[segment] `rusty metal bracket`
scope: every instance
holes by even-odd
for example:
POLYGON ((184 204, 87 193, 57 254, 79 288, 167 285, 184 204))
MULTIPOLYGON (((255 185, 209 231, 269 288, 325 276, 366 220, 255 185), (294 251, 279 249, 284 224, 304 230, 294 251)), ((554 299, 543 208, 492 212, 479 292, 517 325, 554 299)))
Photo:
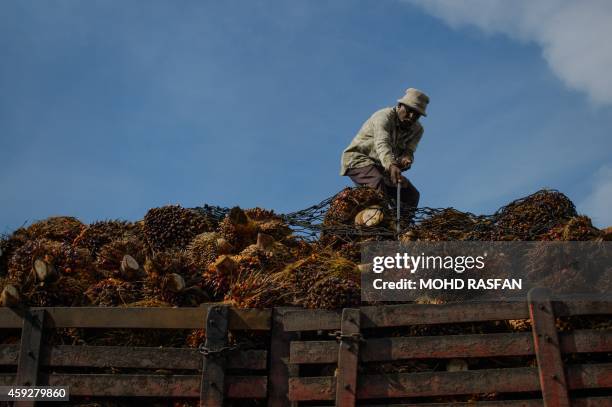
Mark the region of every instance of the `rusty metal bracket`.
POLYGON ((206 349, 206 354, 203 354, 202 378, 200 392, 200 406, 213 407, 222 407, 224 403, 225 382, 226 352, 228 337, 229 307, 217 305, 211 307, 208 311, 206 319, 206 341, 203 349, 206 349))
POLYGON ((558 335, 556 328, 554 311, 549 290, 542 288, 532 288, 528 294, 528 304, 532 325, 534 345, 538 366, 540 383, 544 405, 548 407, 569 407, 570 405, 567 386, 558 335))
MULTIPOLYGON (((43 332, 46 314, 46 310, 27 310, 24 314, 17 374, 15 382, 15 386, 34 386, 39 385, 39 369, 41 356, 43 332)), ((17 401, 13 406, 20 407, 28 407, 36 405, 34 401, 17 401)))
POLYGON ((362 339, 360 331, 360 322, 361 318, 359 309, 344 309, 342 313, 341 326, 341 335, 337 336, 340 340, 338 358, 338 371, 336 385, 336 406, 344 407, 355 406, 357 389, 357 375, 359 356, 359 346, 362 339))

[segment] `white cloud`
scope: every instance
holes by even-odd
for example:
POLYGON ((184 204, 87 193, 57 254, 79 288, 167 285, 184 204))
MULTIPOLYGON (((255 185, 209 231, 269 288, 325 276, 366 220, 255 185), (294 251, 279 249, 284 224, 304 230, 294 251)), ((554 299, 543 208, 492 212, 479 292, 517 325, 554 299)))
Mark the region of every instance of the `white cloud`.
POLYGON ((612 104, 612 76, 609 71, 612 64, 612 47, 610 43, 612 36, 612 0, 585 0, 581 1, 567 0, 516 0, 512 1, 500 0, 403 0, 419 6, 429 13, 441 19, 454 28, 471 25, 475 26, 487 33, 501 33, 518 40, 537 43, 541 48, 543 56, 554 73, 570 88, 586 92, 593 102, 603 104, 612 104))
POLYGON ((591 192, 579 206, 580 211, 586 213, 592 218, 595 225, 602 227, 612 226, 612 166, 603 166, 595 175, 593 181, 593 187, 591 192))

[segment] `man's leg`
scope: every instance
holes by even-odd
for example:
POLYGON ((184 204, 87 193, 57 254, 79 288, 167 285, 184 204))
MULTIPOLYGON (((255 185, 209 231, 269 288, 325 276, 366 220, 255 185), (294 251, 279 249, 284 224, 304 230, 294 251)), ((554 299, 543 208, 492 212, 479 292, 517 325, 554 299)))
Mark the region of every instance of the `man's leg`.
MULTIPOLYGON (((418 205, 420 197, 420 193, 413 184, 409 181, 407 181, 407 185, 402 185, 400 192, 400 197, 402 206, 406 208, 411 207, 415 208, 419 206, 418 205)), ((393 184, 390 180, 385 180, 385 190, 387 195, 391 197, 395 200, 397 190, 397 186, 393 184)))
POLYGON ((420 193, 412 183, 408 180, 408 185, 402 186, 400 194, 400 198, 403 205, 407 205, 408 207, 412 207, 417 208, 420 198, 420 193))
POLYGON ((349 176, 354 183, 359 186, 368 186, 377 190, 383 193, 386 193, 384 178, 385 178, 384 174, 381 169, 373 165, 370 165, 365 167, 348 169, 346 175, 349 176))

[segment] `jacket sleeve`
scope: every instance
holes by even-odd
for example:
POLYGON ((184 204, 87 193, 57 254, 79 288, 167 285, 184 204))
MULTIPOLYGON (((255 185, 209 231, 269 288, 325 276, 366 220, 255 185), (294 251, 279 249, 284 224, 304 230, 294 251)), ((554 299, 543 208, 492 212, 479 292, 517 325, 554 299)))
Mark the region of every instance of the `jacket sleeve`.
POLYGON ((387 128, 387 117, 379 116, 374 118, 373 122, 374 148, 379 159, 383 167, 388 171, 389 171, 391 164, 396 163, 392 153, 391 140, 391 136, 387 128))
POLYGON ((408 156, 413 163, 414 161, 414 152, 416 151, 418 144, 421 139, 424 132, 424 131, 423 127, 420 127, 420 128, 413 139, 408 143, 407 147, 406 156, 408 156))

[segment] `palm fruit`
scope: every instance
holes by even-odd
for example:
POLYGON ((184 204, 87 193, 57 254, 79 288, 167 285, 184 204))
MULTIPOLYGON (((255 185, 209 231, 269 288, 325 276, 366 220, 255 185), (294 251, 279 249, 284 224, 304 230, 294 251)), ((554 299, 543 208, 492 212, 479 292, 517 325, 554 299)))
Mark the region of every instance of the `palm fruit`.
POLYGON ((239 308, 264 308, 285 305, 284 298, 290 298, 292 297, 287 284, 283 284, 277 276, 263 272, 251 272, 240 274, 235 280, 230 283, 228 291, 224 297, 224 302, 239 308))
POLYGON ((260 208, 252 208, 244 211, 248 218, 256 223, 260 232, 270 235, 277 241, 281 241, 292 234, 292 231, 283 219, 273 211, 260 208))
POLYGON ((82 280, 74 277, 60 274, 58 278, 50 283, 42 282, 36 285, 30 287, 28 291, 23 291, 23 297, 27 298, 27 302, 29 306, 39 306, 43 307, 58 306, 82 306, 84 302, 83 293, 87 290, 88 282, 82 280))
POLYGON ((272 219, 273 220, 256 221, 259 231, 266 234, 271 235, 274 239, 278 241, 282 241, 288 237, 292 235, 292 231, 288 225, 284 221, 272 219))
POLYGON ((273 210, 264 209, 259 207, 254 207, 256 208, 251 208, 244 210, 245 214, 247 215, 249 219, 256 221, 270 220, 275 219, 281 219, 273 210))
POLYGON ((205 331, 204 329, 195 329, 197 330, 192 330, 187 337, 185 341, 185 346, 193 348, 197 348, 201 345, 205 343, 206 338, 205 331))
POLYGON ((322 252, 315 252, 311 255, 287 265, 283 270, 278 273, 280 278, 289 283, 292 287, 293 297, 292 302, 296 305, 312 304, 311 291, 314 286, 320 282, 327 279, 332 278, 337 279, 333 281, 350 281, 347 286, 360 281, 360 275, 359 270, 355 264, 349 260, 343 258, 331 251, 324 251, 322 252))
POLYGON ((587 293, 592 290, 592 286, 585 276, 585 273, 575 269, 573 267, 569 266, 553 272, 537 282, 537 286, 550 289, 554 294, 566 294, 587 293))
POLYGON ((575 206, 569 198, 560 192, 547 190, 541 190, 527 197, 514 201, 500 210, 494 215, 496 219, 496 240, 534 240, 537 236, 547 232, 551 229, 565 222, 571 218, 577 216, 575 206))
POLYGON ((526 276, 529 281, 544 287, 549 287, 552 291, 573 293, 584 290, 589 291, 589 287, 596 289, 595 283, 600 273, 595 275, 594 271, 599 270, 608 256, 600 256, 595 252, 576 251, 574 244, 559 242, 536 242, 527 252, 524 259, 526 276))
POLYGON ((238 274, 241 266, 230 256, 226 255, 222 255, 203 272, 203 286, 211 292, 215 298, 222 298, 229 289, 231 283, 238 274))
POLYGON ((350 280, 354 282, 361 282, 361 275, 359 270, 354 262, 337 254, 333 254, 325 260, 325 267, 327 271, 327 275, 337 277, 343 279, 350 280))
POLYGON ((341 245, 338 249, 338 254, 342 257, 355 263, 360 263, 361 259, 361 248, 360 243, 348 242, 341 245))
POLYGON ((233 207, 228 214, 219 224, 217 232, 230 243, 234 247, 236 251, 241 251, 249 245, 255 243, 259 229, 257 223, 248 218, 244 211, 238 207, 233 207))
POLYGON ((47 239, 62 242, 71 243, 79 234, 85 226, 77 219, 73 217, 57 216, 59 217, 51 217, 34 223, 23 230, 16 232, 17 234, 22 233, 29 239, 47 239))
POLYGON ((319 241, 321 245, 335 248, 347 242, 354 241, 358 241, 364 238, 364 231, 369 230, 372 234, 374 229, 366 226, 355 226, 354 222, 357 215, 363 210, 372 206, 377 206, 383 209, 382 222, 375 227, 380 228, 388 229, 393 218, 387 211, 388 204, 383 193, 368 187, 359 187, 357 188, 346 188, 336 195, 331 202, 330 206, 323 219, 323 232, 319 241))
POLYGON ((185 249, 194 237, 202 233, 207 232, 212 230, 213 226, 209 218, 194 210, 183 208, 178 205, 170 205, 162 207, 150 209, 144 217, 144 233, 149 246, 155 251, 159 251, 171 249, 185 249))
POLYGON ((143 266, 146 258, 146 251, 144 243, 136 237, 128 237, 121 239, 112 241, 103 246, 98 253, 96 260, 96 267, 101 270, 105 270, 110 271, 117 275, 121 275, 122 264, 126 255, 134 259, 139 266, 143 266))
POLYGON ((206 232, 196 236, 191 242, 187 248, 187 254, 191 263, 199 270, 207 270, 209 266, 213 263, 220 253, 221 245, 224 244, 220 242, 221 236, 214 232, 206 232))
POLYGON ((18 229, 10 235, 0 235, 0 276, 3 276, 7 274, 9 260, 15 251, 19 248, 26 243, 31 240, 26 233, 26 229, 22 228, 18 229))
POLYGON ((125 221, 117 220, 107 220, 105 221, 99 221, 92 224, 83 229, 79 235, 74 240, 73 245, 88 249, 95 257, 102 247, 113 241, 120 240, 133 237, 137 238, 143 234, 139 225, 125 221))
POLYGON ((289 251, 292 258, 297 259, 307 258, 312 255, 314 251, 318 249, 318 245, 315 243, 308 242, 302 239, 296 238, 291 238, 289 239, 284 239, 282 243, 289 251))
POLYGON ((8 265, 7 279, 18 287, 29 286, 36 283, 35 275, 33 272, 33 267, 35 260, 42 259, 50 264, 55 264, 56 260, 60 259, 62 255, 63 245, 59 242, 46 239, 39 239, 28 241, 14 252, 9 260, 8 265))
POLYGON ((4 286, 0 295, 0 306, 5 307, 14 307, 22 303, 22 299, 18 289, 14 285, 10 284, 3 284, 4 286))
MULTIPOLYGON (((452 208, 447 208, 423 220, 415 227, 411 231, 417 235, 419 240, 434 241, 469 240, 486 240, 486 235, 481 234, 478 239, 473 239, 474 233, 479 227, 482 231, 482 226, 477 218, 471 214, 462 212, 452 208)), ((406 237, 405 240, 411 240, 406 237)))
POLYGON ((202 278, 192 264, 186 251, 180 250, 160 252, 148 258, 145 262, 144 269, 147 275, 144 284, 144 294, 145 298, 155 299, 175 305, 198 305, 207 295, 198 289, 202 283, 202 278))
POLYGON ((303 305, 308 308, 325 309, 338 309, 350 307, 359 306, 361 302, 361 292, 360 285, 353 281, 333 276, 329 276, 318 281, 310 288, 303 305))
POLYGON ((562 241, 585 241, 594 240, 602 236, 602 232, 593 226, 590 218, 586 216, 576 216, 571 218, 566 222, 551 229, 548 232, 538 236, 538 240, 548 240, 553 241, 557 240, 562 241))
POLYGON ((355 217, 360 211, 370 206, 377 205, 384 207, 385 201, 384 195, 380 192, 372 188, 366 187, 351 188, 347 187, 335 196, 324 218, 324 225, 328 226, 341 225, 353 225, 355 217))
POLYGON ((607 227, 603 229, 602 230, 602 239, 605 241, 612 241, 612 227, 607 227))
POLYGON ((100 306, 117 306, 132 303, 138 300, 138 291, 133 283, 114 278, 107 278, 89 287, 85 293, 91 305, 100 306))
POLYGON ((168 250, 170 251, 159 252, 152 256, 147 257, 144 263, 144 271, 149 275, 156 275, 163 276, 167 274, 174 273, 181 275, 187 280, 194 277, 197 273, 197 269, 191 264, 190 257, 186 251, 182 250, 168 250))
POLYGON ((531 331, 532 327, 530 319, 517 319, 515 320, 508 320, 506 321, 509 327, 512 331, 517 332, 531 331))

